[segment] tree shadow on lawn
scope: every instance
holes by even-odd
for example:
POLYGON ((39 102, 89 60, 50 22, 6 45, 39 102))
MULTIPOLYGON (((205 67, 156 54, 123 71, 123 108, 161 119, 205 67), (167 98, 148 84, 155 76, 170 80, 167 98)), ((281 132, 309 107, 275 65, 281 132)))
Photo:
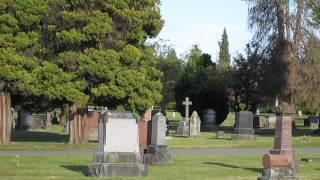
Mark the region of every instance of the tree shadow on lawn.
POLYGON ((252 171, 255 172, 259 172, 260 174, 261 170, 260 168, 246 168, 233 165, 223 163, 207 162, 202 163, 205 164, 210 165, 221 166, 229 168, 234 168, 238 169, 240 168, 246 170, 252 171))
POLYGON ((67 143, 68 141, 68 135, 60 134, 49 132, 30 131, 12 131, 11 137, 13 142, 52 142, 63 143, 67 143))
POLYGON ((63 165, 59 166, 62 167, 68 170, 73 171, 79 173, 80 173, 85 176, 88 176, 89 175, 88 170, 88 166, 78 165, 63 165))

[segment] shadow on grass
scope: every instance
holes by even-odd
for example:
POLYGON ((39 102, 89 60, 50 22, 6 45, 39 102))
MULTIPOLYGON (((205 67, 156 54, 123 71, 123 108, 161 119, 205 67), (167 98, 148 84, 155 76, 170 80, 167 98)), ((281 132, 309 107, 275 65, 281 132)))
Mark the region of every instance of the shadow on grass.
POLYGON ((259 172, 260 174, 261 170, 262 169, 256 168, 246 168, 233 165, 222 163, 209 162, 205 162, 202 164, 212 165, 225 167, 230 168, 238 168, 236 169, 240 168, 246 170, 252 171, 255 172, 259 172))
POLYGON ((12 141, 19 142, 52 142, 63 143, 67 143, 68 141, 68 135, 60 134, 49 132, 28 131, 27 131, 12 131, 12 136, 11 134, 12 141))
POLYGON ((83 174, 84 176, 88 176, 88 166, 83 166, 79 165, 81 166, 77 165, 79 166, 75 165, 62 165, 60 166, 68 170, 83 174))

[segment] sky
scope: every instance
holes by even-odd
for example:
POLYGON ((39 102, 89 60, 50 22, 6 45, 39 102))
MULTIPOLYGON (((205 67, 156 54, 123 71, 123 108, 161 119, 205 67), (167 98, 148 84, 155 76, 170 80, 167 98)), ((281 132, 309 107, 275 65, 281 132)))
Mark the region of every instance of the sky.
POLYGON ((247 27, 247 14, 248 8, 246 3, 240 0, 161 0, 161 4, 160 8, 162 17, 165 22, 164 26, 158 37, 166 42, 166 44, 173 46, 178 54, 181 55, 191 49, 192 45, 198 44, 201 50, 205 53, 211 54, 212 60, 216 61, 219 49, 218 46, 218 41, 220 41, 224 27, 226 28, 229 40, 229 48, 231 56, 235 56, 238 52, 242 53, 245 47, 245 44, 248 43, 252 36, 247 27))

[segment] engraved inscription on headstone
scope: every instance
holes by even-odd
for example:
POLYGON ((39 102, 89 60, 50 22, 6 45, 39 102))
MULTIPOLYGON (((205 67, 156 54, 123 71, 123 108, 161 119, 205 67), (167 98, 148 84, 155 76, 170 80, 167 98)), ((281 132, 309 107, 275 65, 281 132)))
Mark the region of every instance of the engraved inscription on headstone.
POLYGON ((271 153, 280 154, 291 152, 292 148, 292 120, 290 116, 278 116, 277 118, 275 134, 274 149, 274 151, 271 151, 271 153))

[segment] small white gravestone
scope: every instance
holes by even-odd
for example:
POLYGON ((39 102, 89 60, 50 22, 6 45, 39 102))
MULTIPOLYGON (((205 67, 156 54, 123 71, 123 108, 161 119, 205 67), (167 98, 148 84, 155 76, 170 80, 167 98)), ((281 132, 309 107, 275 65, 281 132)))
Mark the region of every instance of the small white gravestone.
POLYGON ((139 152, 139 144, 138 129, 138 125, 135 119, 129 114, 122 113, 116 114, 114 111, 113 114, 108 118, 108 122, 106 124, 106 140, 105 149, 104 147, 105 152, 139 152))
POLYGON ((199 136, 200 134, 201 121, 199 116, 197 112, 195 111, 194 111, 191 116, 190 121, 190 136, 199 136))

